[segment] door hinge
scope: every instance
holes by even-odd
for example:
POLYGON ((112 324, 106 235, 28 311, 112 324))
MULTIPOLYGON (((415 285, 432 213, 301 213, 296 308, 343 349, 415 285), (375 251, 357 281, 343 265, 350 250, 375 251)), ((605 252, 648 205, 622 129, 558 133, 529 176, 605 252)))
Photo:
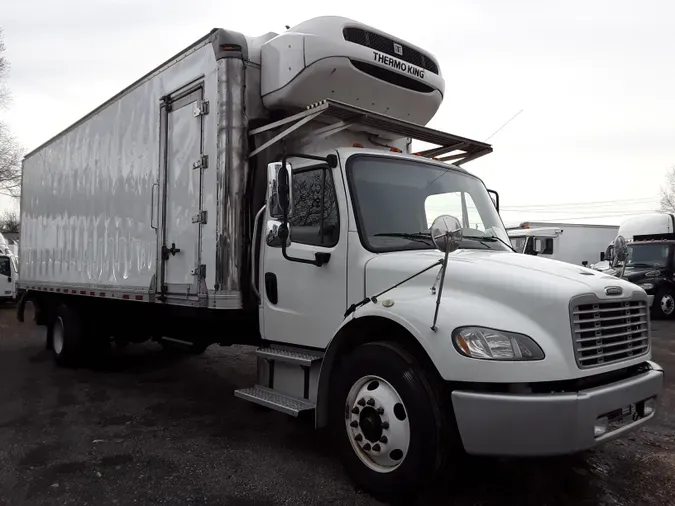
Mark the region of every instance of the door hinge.
POLYGON ((196 268, 191 270, 191 275, 195 275, 202 279, 205 279, 206 275, 206 266, 205 264, 201 264, 196 268))
POLYGON ((198 161, 193 162, 192 167, 194 169, 204 169, 208 167, 208 155, 201 155, 198 161))
POLYGON ((193 116, 196 117, 209 114, 209 102, 205 100, 204 100, 197 102, 196 106, 193 112, 193 116))
POLYGON ((206 224, 207 222, 207 212, 206 210, 202 210, 197 214, 192 216, 192 223, 206 224))

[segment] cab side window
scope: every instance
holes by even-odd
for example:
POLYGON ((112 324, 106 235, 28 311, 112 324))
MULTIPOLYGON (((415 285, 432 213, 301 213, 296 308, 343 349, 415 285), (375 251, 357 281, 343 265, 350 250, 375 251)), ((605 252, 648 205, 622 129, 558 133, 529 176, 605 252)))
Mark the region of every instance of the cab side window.
POLYGON ((0 257, 0 276, 11 277, 11 273, 10 260, 8 257, 0 257))
POLYGON ((340 230, 337 198, 331 170, 327 167, 323 166, 293 172, 292 183, 293 214, 289 219, 291 241, 303 244, 326 247, 333 247, 338 243, 340 230))

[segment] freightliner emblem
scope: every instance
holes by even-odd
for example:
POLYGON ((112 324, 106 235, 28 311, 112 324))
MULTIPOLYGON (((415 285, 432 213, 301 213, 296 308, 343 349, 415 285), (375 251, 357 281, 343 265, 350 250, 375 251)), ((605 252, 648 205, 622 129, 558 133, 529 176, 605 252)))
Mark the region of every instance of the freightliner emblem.
POLYGON ((606 295, 611 296, 617 296, 622 294, 623 292, 622 288, 617 286, 609 286, 611 287, 606 287, 605 290, 606 295))

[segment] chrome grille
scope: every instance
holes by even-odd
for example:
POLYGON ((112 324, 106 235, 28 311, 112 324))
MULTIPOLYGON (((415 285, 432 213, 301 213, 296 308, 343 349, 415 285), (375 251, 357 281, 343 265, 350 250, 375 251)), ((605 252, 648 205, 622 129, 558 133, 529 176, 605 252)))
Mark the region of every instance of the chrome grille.
POLYGON ((622 361, 637 356, 645 354, 649 351, 649 330, 648 309, 646 301, 642 300, 618 301, 601 301, 597 301, 586 303, 578 303, 586 301, 573 301, 577 304, 572 306, 572 330, 576 360, 579 368, 591 368, 622 361))

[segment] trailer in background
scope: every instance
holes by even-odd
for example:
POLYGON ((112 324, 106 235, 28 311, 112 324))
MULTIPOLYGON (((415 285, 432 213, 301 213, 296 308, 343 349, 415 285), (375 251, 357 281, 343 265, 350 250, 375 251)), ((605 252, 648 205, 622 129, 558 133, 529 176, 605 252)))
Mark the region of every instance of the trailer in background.
POLYGON ((543 257, 579 265, 587 265, 604 260, 607 244, 612 241, 617 235, 619 227, 610 225, 598 225, 534 222, 523 222, 517 227, 507 228, 508 235, 516 251, 531 255, 538 255, 543 257))

